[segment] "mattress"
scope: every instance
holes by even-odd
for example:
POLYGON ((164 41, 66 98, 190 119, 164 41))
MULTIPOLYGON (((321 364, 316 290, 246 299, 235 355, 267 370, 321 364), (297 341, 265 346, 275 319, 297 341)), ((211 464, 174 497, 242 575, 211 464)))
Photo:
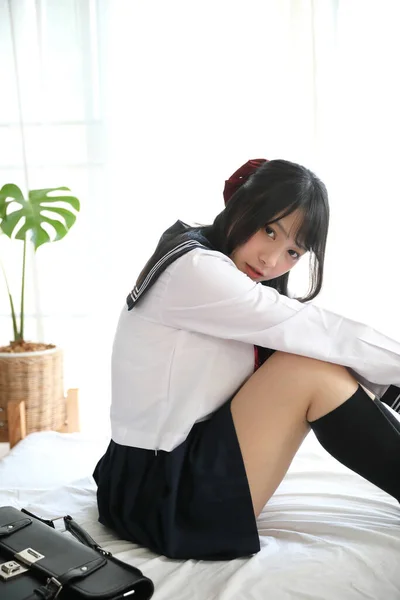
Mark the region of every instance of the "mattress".
POLYGON ((80 434, 59 434, 54 432, 32 433, 0 461, 0 504, 25 508, 47 518, 70 514, 104 547, 120 559, 138 567, 155 582, 154 600, 266 600, 350 600, 371 599, 400 600, 400 509, 395 500, 337 462, 324 451, 311 432, 296 456, 286 476, 258 519, 258 525, 261 541, 261 551, 252 557, 227 561, 172 560, 117 537, 97 521, 96 487, 91 475, 94 465, 107 446, 108 439, 87 437, 80 434))

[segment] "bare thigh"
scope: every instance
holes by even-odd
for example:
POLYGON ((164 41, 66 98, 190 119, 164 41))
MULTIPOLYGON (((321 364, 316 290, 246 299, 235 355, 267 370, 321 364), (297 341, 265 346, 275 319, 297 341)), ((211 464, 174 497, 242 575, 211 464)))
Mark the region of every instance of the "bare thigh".
POLYGON ((286 353, 276 352, 264 364, 242 387, 233 399, 231 405, 232 416, 243 458, 252 498, 255 515, 259 514, 280 483, 287 471, 295 454, 310 430, 309 421, 313 421, 333 410, 349 398, 356 391, 358 384, 351 374, 344 367, 286 353))

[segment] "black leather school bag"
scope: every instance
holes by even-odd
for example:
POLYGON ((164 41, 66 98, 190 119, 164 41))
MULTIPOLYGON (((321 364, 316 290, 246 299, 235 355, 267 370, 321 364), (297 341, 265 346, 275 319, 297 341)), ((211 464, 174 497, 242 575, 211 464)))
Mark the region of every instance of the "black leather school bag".
POLYGON ((53 521, 46 521, 26 511, 7 506, 0 508, 0 600, 104 600, 147 600, 153 595, 154 589, 152 581, 143 575, 140 570, 115 558, 108 552, 104 550, 69 516, 63 517, 66 529, 72 533, 76 539, 55 529, 53 521))

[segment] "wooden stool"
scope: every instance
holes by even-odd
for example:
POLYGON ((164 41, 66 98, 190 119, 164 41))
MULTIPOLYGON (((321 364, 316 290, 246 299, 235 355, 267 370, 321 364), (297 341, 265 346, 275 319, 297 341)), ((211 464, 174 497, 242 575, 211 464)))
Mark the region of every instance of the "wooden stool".
MULTIPOLYGON (((26 437, 26 424, 25 403, 22 399, 21 401, 12 401, 7 404, 9 443, 11 448, 26 437)), ((67 417, 64 426, 58 431, 61 433, 71 433, 80 431, 79 418, 78 393, 78 389, 68 389, 66 399, 66 411, 67 417)))

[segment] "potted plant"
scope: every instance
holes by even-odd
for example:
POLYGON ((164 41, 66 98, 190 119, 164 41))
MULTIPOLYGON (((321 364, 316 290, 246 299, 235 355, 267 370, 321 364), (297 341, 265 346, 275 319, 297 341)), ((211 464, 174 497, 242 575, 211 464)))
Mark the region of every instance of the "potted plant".
POLYGON ((80 201, 70 194, 70 189, 66 187, 32 190, 25 196, 16 184, 5 184, 0 191, 0 231, 11 239, 21 241, 23 245, 22 253, 21 276, 20 309, 18 315, 6 274, 6 268, 0 256, 0 264, 8 294, 12 324, 13 338, 8 345, 0 346, 0 441, 8 441, 10 436, 9 425, 7 416, 10 403, 24 401, 26 412, 26 433, 46 429, 58 430, 64 425, 66 412, 63 383, 63 359, 62 350, 53 344, 24 341, 26 260, 28 244, 32 243, 35 251, 42 245, 63 239, 75 222, 77 213, 80 209, 80 201), (51 226, 55 233, 53 240, 43 226, 44 222, 51 226))

